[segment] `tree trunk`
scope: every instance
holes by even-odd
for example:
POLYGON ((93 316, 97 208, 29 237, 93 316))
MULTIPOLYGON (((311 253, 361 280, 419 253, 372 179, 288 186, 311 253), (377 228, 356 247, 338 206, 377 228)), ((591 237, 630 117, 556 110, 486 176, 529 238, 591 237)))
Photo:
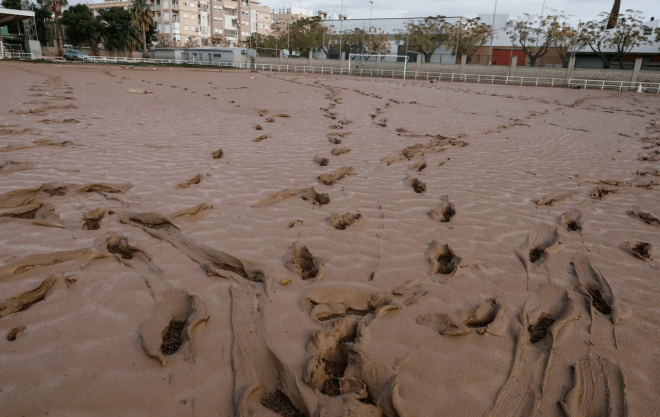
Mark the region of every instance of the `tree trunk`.
POLYGON ((63 47, 62 32, 60 23, 59 18, 59 16, 55 15, 55 26, 56 36, 57 48, 58 52, 57 53, 59 57, 63 56, 63 47))
POLYGON ((148 58, 149 56, 147 51, 146 32, 143 26, 142 30, 143 50, 143 58, 148 58))
POLYGON ((96 40, 92 40, 90 43, 90 51, 93 57, 94 56, 99 56, 99 52, 98 41, 96 40))

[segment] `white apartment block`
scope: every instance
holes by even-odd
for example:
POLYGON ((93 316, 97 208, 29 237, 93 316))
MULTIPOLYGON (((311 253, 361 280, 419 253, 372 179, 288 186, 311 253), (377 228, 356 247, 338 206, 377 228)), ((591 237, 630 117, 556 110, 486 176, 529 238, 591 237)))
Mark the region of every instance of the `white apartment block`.
MULTIPOLYGON (((195 39, 198 46, 211 45, 211 38, 215 36, 224 39, 224 46, 238 46, 247 44, 249 37, 254 33, 265 35, 270 34, 273 21, 272 11, 269 7, 261 6, 259 0, 234 1, 226 0, 147 0, 153 12, 158 32, 164 34, 174 47, 185 47, 188 39, 195 39)), ((87 5, 97 14, 99 10, 115 7, 129 8, 132 1, 109 1, 87 5)))

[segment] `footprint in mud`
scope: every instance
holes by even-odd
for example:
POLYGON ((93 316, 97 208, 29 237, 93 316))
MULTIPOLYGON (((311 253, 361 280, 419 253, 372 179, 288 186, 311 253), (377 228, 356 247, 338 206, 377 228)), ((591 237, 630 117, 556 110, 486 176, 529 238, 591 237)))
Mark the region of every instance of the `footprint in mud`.
POLYGON ((167 289, 154 305, 149 315, 140 327, 139 333, 142 341, 142 348, 148 356, 158 359, 164 367, 169 363, 181 360, 189 361, 194 359, 196 353, 195 339, 198 332, 203 329, 205 324, 209 317, 207 313, 206 303, 201 297, 194 295, 192 296, 182 289, 167 289))
POLYGON ((522 325, 518 327, 513 363, 507 380, 500 390, 487 415, 491 417, 526 417, 538 414, 539 401, 544 391, 547 375, 553 364, 553 355, 556 355, 557 345, 569 325, 580 319, 580 311, 567 290, 561 298, 545 296, 534 301, 528 300, 525 304, 524 309, 521 313, 522 325))
POLYGON ((342 137, 348 136, 352 134, 352 132, 332 132, 327 134, 328 138, 335 137, 342 137))
POLYGON ((639 207, 635 206, 634 206, 631 211, 630 213, 641 220, 647 223, 648 224, 655 226, 660 226, 660 220, 649 213, 640 211, 639 207))
POLYGON ((317 193, 313 187, 305 190, 302 194, 302 199, 308 201, 312 202, 312 204, 322 206, 330 203, 329 194, 325 193, 317 193))
POLYGON ((27 310, 39 302, 44 301, 48 293, 56 286, 69 288, 69 284, 77 281, 70 275, 57 277, 51 274, 48 278, 44 279, 38 287, 14 297, 6 299, 0 301, 0 318, 13 314, 27 310))
POLYGON ((538 206, 552 206, 558 203, 563 202, 567 200, 576 195, 575 193, 567 192, 565 193, 555 193, 549 194, 535 201, 538 206))
POLYGON ((14 341, 17 339, 18 335, 23 333, 26 328, 26 326, 20 326, 15 328, 14 328, 8 333, 6 337, 8 341, 14 341))
POLYGON ((290 118, 292 117, 288 114, 277 114, 272 117, 285 118, 290 118))
POLYGON ((325 275, 323 264, 316 259, 305 246, 301 246, 296 243, 294 243, 289 250, 285 259, 285 264, 288 269, 299 276, 304 280, 310 280, 314 281, 322 279, 325 275))
POLYGON ((88 212, 84 214, 83 219, 84 223, 81 230, 96 230, 100 229, 100 224, 101 220, 105 217, 106 210, 102 208, 98 208, 88 212))
POLYGON ((422 162, 414 164, 411 167, 412 170, 419 172, 423 171, 427 166, 426 162, 422 162))
POLYGON ((570 209, 562 216, 561 221, 565 228, 571 232, 575 232, 582 233, 583 225, 583 217, 582 212, 578 209, 570 209))
POLYGON ((355 170, 351 167, 342 167, 328 174, 323 174, 318 177, 320 183, 326 185, 331 185, 349 175, 356 175, 355 170))
POLYGON ((188 188, 192 185, 200 184, 201 180, 201 174, 199 174, 194 177, 188 180, 177 185, 177 188, 182 189, 188 188))
POLYGON ((284 417, 306 417, 304 413, 300 412, 291 401, 288 396, 279 390, 277 390, 265 394, 261 402, 264 407, 284 417))
POLYGON ((545 338, 548 330, 556 321, 549 315, 543 313, 534 325, 529 325, 528 330, 530 334, 530 339, 531 343, 537 343, 545 338))
POLYGON ((329 125, 329 129, 336 130, 344 129, 343 128, 343 126, 341 125, 329 125))
POLYGON ((518 257, 522 261, 526 268, 530 265, 540 265, 546 262, 550 255, 563 250, 563 246, 559 240, 559 235, 556 227, 548 225, 542 225, 534 228, 517 252, 518 257))
POLYGON ((330 161, 326 158, 318 156, 314 156, 314 161, 317 165, 322 166, 327 166, 329 162, 330 161))
POLYGON ((592 329, 595 321, 593 311, 595 310, 607 317, 609 317, 611 322, 615 325, 628 316, 629 312, 620 299, 613 291, 609 283, 598 269, 590 263, 586 257, 574 257, 571 261, 578 279, 579 284, 578 291, 584 295, 590 307, 590 311, 592 318, 592 329))
POLYGON ((328 412, 320 415, 373 417, 385 415, 390 416, 398 415, 393 404, 396 396, 397 366, 393 368, 373 361, 362 352, 360 348, 362 330, 374 319, 372 313, 365 316, 346 316, 339 321, 328 331, 320 330, 314 333, 311 340, 307 345, 306 350, 313 355, 306 364, 304 372, 304 381, 311 386, 318 395, 319 409, 328 412))
POLYGON ((269 138, 269 135, 262 135, 252 140, 254 142, 260 142, 269 138))
POLYGON ((409 184, 413 189, 416 193, 423 193, 425 192, 427 188, 425 183, 421 181, 417 178, 409 178, 408 181, 409 184))
POLYGON ((223 150, 221 148, 212 153, 212 157, 215 159, 217 159, 222 158, 223 154, 223 150))
POLYGON ((447 194, 440 197, 442 202, 439 208, 429 211, 429 216, 434 219, 441 222, 448 222, 456 215, 456 211, 454 205, 450 203, 447 194))
POLYGON ((431 265, 431 269, 432 275, 438 274, 448 276, 458 275, 462 268, 466 267, 468 264, 454 253, 447 244, 441 244, 434 240, 429 247, 429 261, 431 265))
POLYGON ((274 123, 275 121, 275 119, 271 117, 270 117, 266 119, 266 123, 274 123))
POLYGON ((334 148, 331 152, 331 154, 334 156, 338 156, 349 152, 352 150, 349 148, 334 148))
POLYGON ((335 137, 328 137, 328 141, 333 144, 335 144, 337 145, 342 143, 342 140, 335 137))
POLYGON ((113 236, 108 238, 106 242, 106 247, 109 252, 116 255, 122 259, 127 260, 133 259, 138 253, 142 251, 129 245, 127 238, 123 236, 113 236))
POLYGON ((330 222, 334 228, 340 230, 344 230, 352 225, 356 226, 364 224, 366 220, 360 213, 347 213, 342 215, 335 213, 331 214, 330 222))
POLYGON ((254 126, 254 129, 257 130, 263 130, 262 126, 258 124, 254 126))
POLYGON ((659 248, 654 245, 645 242, 637 241, 629 241, 624 243, 624 248, 630 253, 636 257, 643 260, 647 261, 657 259, 660 254, 659 248))
POLYGON ((451 314, 422 314, 417 317, 417 323, 431 328, 437 331, 444 336, 458 336, 472 333, 476 333, 481 335, 488 334, 499 336, 503 335, 506 331, 508 326, 508 321, 505 308, 499 304, 496 300, 490 300, 473 309, 464 310, 451 314))
POLYGON ((604 187, 598 187, 591 191, 590 197, 593 199, 601 200, 610 194, 614 194, 618 192, 618 190, 604 187))
POLYGON ((11 210, 0 213, 0 217, 8 218, 32 220, 31 224, 39 225, 62 228, 64 227, 59 220, 59 216, 55 211, 54 206, 47 202, 45 203, 38 203, 30 204, 11 210))

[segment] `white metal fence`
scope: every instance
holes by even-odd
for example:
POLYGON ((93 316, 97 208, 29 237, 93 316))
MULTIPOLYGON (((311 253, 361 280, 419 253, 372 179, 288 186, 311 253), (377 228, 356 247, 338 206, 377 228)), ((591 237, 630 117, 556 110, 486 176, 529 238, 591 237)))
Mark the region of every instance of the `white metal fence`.
POLYGON ((121 63, 125 64, 138 63, 163 64, 174 64, 196 66, 206 66, 284 72, 329 74, 392 78, 423 80, 443 80, 455 82, 468 82, 484 84, 494 84, 584 88, 616 90, 622 91, 637 90, 641 87, 641 91, 660 93, 660 83, 619 81, 609 80, 595 80, 508 76, 469 74, 462 74, 454 72, 419 72, 371 69, 352 69, 341 67, 328 67, 238 63, 230 63, 207 61, 200 61, 115 57, 86 56, 83 60, 87 62, 100 63, 121 63))

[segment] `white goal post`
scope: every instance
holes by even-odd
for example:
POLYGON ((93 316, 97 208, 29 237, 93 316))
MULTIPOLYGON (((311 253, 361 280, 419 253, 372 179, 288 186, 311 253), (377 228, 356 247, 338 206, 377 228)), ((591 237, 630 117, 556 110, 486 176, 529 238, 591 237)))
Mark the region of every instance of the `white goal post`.
POLYGON ((360 57, 364 57, 366 62, 370 58, 374 58, 374 63, 380 56, 381 62, 384 57, 394 57, 398 60, 400 58, 404 58, 404 68, 403 77, 405 80, 407 70, 407 66, 409 59, 409 55, 389 55, 367 54, 349 54, 349 64, 348 68, 350 74, 351 70, 351 63, 355 58, 360 57))

